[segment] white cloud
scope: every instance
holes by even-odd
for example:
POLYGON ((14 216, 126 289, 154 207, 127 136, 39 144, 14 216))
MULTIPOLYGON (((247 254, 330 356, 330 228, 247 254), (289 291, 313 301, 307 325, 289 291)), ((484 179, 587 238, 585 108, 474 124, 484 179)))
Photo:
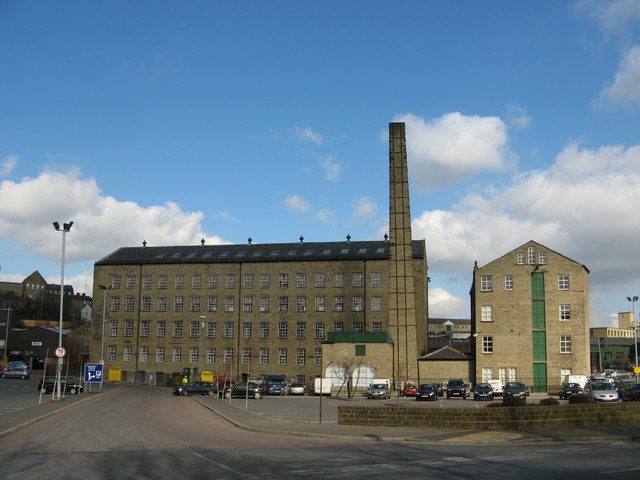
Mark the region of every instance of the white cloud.
POLYGON ((5 157, 4 161, 0 163, 0 177, 5 177, 11 174, 18 162, 18 155, 10 155, 5 157))
POLYGON ((440 287, 430 288, 428 292, 429 312, 429 318, 454 318, 458 317, 463 318, 469 318, 469 303, 468 299, 463 299, 455 296, 446 290, 440 287))
POLYGON ((579 0, 576 4, 578 11, 584 12, 599 25, 605 35, 608 37, 625 33, 629 25, 636 21, 640 20, 640 3, 636 0, 579 0))
POLYGON ((510 125, 520 129, 524 129, 531 125, 532 120, 530 115, 527 114, 526 110, 522 107, 518 105, 514 104, 510 104, 507 108, 507 120, 510 125))
POLYGON ((317 145, 321 145, 323 142, 323 137, 319 134, 315 132, 309 127, 302 127, 294 126, 294 133, 295 137, 303 141, 315 143, 317 145))
POLYGON ((176 203, 168 202, 162 206, 143 207, 133 202, 119 201, 111 197, 102 195, 96 181, 91 178, 82 178, 78 169, 65 172, 46 171, 35 178, 25 178, 19 182, 3 181, 0 185, 0 235, 11 235, 23 249, 32 251, 43 258, 57 260, 60 254, 60 234, 53 229, 52 222, 74 222, 71 232, 67 234, 66 255, 69 261, 94 261, 122 246, 139 246, 145 239, 148 245, 198 244, 201 238, 206 237, 209 243, 224 243, 220 237, 204 235, 201 231, 201 222, 204 215, 200 212, 183 212, 176 203))
POLYGON ((317 220, 324 224, 327 224, 333 227, 337 226, 336 225, 335 212, 329 209, 320 209, 316 212, 316 216, 317 220))
POLYGON ((338 181, 342 172, 342 168, 341 164, 335 162, 333 156, 329 155, 325 160, 320 163, 325 172, 325 178, 330 181, 334 182, 338 181))
POLYGON ((377 205, 367 197, 363 197, 358 199, 354 203, 354 209, 352 217, 356 219, 366 219, 375 216, 377 205))
POLYGON ((310 210, 310 206, 308 202, 301 197, 297 195, 290 195, 284 199, 283 203, 285 207, 291 211, 302 214, 306 214, 310 210))
POLYGON ((510 168, 515 157, 507 147, 507 127, 499 117, 466 116, 454 111, 427 122, 422 119, 410 114, 395 116, 394 121, 405 122, 406 126, 408 163, 414 180, 420 188, 427 189, 440 188, 483 171, 504 171, 510 168))
POLYGON ((223 210, 225 211, 217 212, 216 216, 227 221, 231 223, 236 223, 237 221, 230 213, 228 210, 223 210))
POLYGON ((640 45, 636 45, 625 54, 620 63, 618 71, 615 75, 614 81, 602 91, 596 105, 600 106, 610 104, 628 106, 635 104, 640 103, 640 45))

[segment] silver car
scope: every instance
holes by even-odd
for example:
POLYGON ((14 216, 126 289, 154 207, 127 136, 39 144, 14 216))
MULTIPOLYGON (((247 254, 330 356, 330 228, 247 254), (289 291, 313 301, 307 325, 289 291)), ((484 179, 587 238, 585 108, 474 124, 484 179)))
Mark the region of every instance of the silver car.
POLYGON ((366 395, 368 399, 373 399, 378 398, 387 399, 391 398, 391 394, 386 384, 372 384, 369 388, 366 395))
POLYGON ((30 372, 28 368, 18 367, 8 367, 0 372, 0 377, 5 378, 15 378, 26 379, 30 377, 30 372))
POLYGON ((584 390, 586 394, 590 395, 594 401, 609 402, 615 402, 619 401, 619 394, 614 383, 610 382, 597 382, 588 382, 585 386, 584 390))

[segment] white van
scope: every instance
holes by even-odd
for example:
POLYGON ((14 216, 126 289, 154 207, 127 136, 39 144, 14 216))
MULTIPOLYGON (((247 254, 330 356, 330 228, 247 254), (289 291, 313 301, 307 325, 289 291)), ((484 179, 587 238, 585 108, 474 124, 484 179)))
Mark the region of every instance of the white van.
POLYGON ((493 391, 493 395, 496 396, 503 396, 504 392, 504 385, 502 381, 503 380, 496 379, 492 379, 485 382, 491 385, 493 391))
POLYGON ((586 384, 589 379, 586 375, 566 375, 563 379, 563 383, 578 383, 583 390, 586 384))

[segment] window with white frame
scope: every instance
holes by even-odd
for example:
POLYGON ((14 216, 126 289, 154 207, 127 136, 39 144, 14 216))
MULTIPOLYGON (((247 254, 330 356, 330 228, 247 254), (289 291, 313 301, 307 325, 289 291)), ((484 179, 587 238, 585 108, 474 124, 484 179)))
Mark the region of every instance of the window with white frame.
POLYGON ((142 297, 141 300, 141 311, 144 312, 150 312, 151 310, 151 297, 142 297))
POLYGON ((560 338, 560 353, 563 354, 572 353, 571 336, 569 335, 561 335, 560 338))
POLYGON ((325 274, 323 273, 318 273, 316 274, 315 275, 315 284, 314 284, 316 288, 321 288, 325 287, 325 274))
POLYGON ((304 348, 297 348, 296 351, 296 365, 301 366, 305 365, 306 363, 306 349, 304 348))
POLYGON ((225 333, 224 338, 234 338, 234 322, 230 321, 226 321, 228 322, 225 322, 225 333))
POLYGON ((200 310, 200 297, 191 297, 191 311, 194 312, 199 312, 200 310))
POLYGON ((230 296, 226 296, 228 297, 225 297, 225 312, 234 312, 235 308, 235 297, 230 296))
POLYGON ((381 279, 381 273, 379 272, 372 272, 371 275, 371 286, 374 287, 378 287, 382 286, 381 279))
POLYGON ((325 335, 325 323, 323 322, 316 322, 315 325, 315 338, 318 339, 324 339, 325 335))
POLYGON ((195 338, 200 336, 200 322, 198 321, 191 321, 190 324, 190 336, 191 338, 195 338))
POLYGON ((325 310, 325 298, 322 296, 316 296, 315 299, 315 311, 318 312, 324 312, 325 310))
POLYGON ((261 339, 264 339, 269 338, 270 332, 269 323, 267 322, 260 322, 259 331, 259 335, 261 339))
POLYGON ((337 332, 343 332, 344 330, 344 322, 340 321, 336 321, 335 323, 334 321, 334 331, 337 332))
POLYGON ((250 364, 251 362, 251 348, 249 347, 243 347, 242 352, 242 364, 250 364))
POLYGON ((216 351, 215 347, 207 347, 207 363, 211 364, 215 364, 216 362, 216 351))
POLYGON ((176 275, 175 278, 175 288, 184 288, 184 275, 176 275))
POLYGON ((482 305, 481 308, 481 321, 484 322, 492 322, 493 318, 492 314, 493 312, 492 305, 482 305))
POLYGON ((116 320, 111 320, 109 324, 109 336, 110 336, 114 337, 118 335, 118 324, 116 320))
POLYGON ((182 337, 183 333, 183 322, 181 321, 175 321, 174 323, 173 336, 177 338, 182 337))
POLYGON ((315 365, 318 366, 322 364, 322 348, 320 347, 316 347, 315 350, 315 365))
POLYGON ((572 369, 570 368, 561 368, 560 371, 560 384, 564 383, 566 378, 570 375, 572 375, 572 369))
POLYGON ((269 350, 270 349, 262 347, 264 348, 260 348, 260 364, 264 365, 269 364, 269 350))
POLYGON ((158 321, 156 325, 156 336, 159 337, 165 337, 166 335, 166 321, 158 321))
POLYGON ((270 288, 270 275, 268 274, 261 274, 260 279, 260 284, 261 288, 270 288))
POLYGON ((570 282, 569 275, 558 275, 558 288, 559 290, 563 290, 565 291, 570 289, 570 282))
POLYGON ((142 320, 140 323, 140 337, 149 337, 150 325, 150 321, 146 320, 142 320))
POLYGON ((286 339, 288 336, 288 323, 286 322, 279 322, 278 325, 278 338, 281 339, 286 339))
POLYGON ((500 367, 498 370, 498 379, 502 381, 503 385, 506 383, 507 379, 507 369, 503 367, 500 367))
POLYGON ((135 298, 132 296, 127 296, 125 299, 125 311, 128 312, 133 312, 135 307, 135 298))
POLYGON ((192 275, 192 288, 201 288, 201 275, 195 274, 196 275, 192 275))
POLYGON ((120 307, 120 297, 118 296, 112 296, 111 299, 111 310, 112 312, 116 312, 119 311, 120 307))
POLYGON ((296 284, 298 288, 306 288, 306 274, 302 273, 298 273, 296 276, 296 284))
POLYGON ((250 296, 244 296, 243 299, 243 312, 252 312, 252 297, 250 296))
POLYGON ((214 274, 210 274, 212 275, 209 275, 208 288, 213 289, 218 287, 218 276, 214 274))
POLYGON ((130 289, 134 289, 136 285, 136 276, 134 275, 128 275, 127 278, 127 288, 130 289))
POLYGON ((251 274, 244 274, 243 277, 243 284, 244 288, 253 288, 253 275, 251 274))
POLYGON ((493 337, 494 336, 488 335, 482 337, 482 353, 487 354, 493 353, 493 337))
POLYGON ((535 247, 531 246, 527 248, 528 256, 528 263, 531 264, 535 264, 536 257, 535 252, 535 247))
POLYGON ((371 297, 371 311, 381 311, 382 297, 380 296, 375 296, 371 297))
POLYGON ((359 296, 354 296, 352 299, 352 307, 353 311, 358 312, 363 311, 363 297, 359 296))
POLYGON ((250 322, 243 322, 242 325, 242 338, 243 338, 247 339, 252 338, 252 323, 250 322))
POLYGON ((514 367, 509 367, 508 370, 508 379, 506 379, 510 382, 514 382, 517 381, 517 369, 514 367))
POLYGON ((344 287, 344 277, 343 273, 335 273, 333 283, 335 288, 340 288, 344 287))
POLYGON ((174 311, 179 312, 183 311, 184 304, 184 300, 182 296, 179 296, 174 298, 174 311))
POLYGON ((216 338, 217 334, 217 322, 208 322, 207 325, 207 337, 212 338, 216 338))
POLYGON ((288 280, 288 274, 284 273, 283 273, 279 275, 279 287, 282 288, 288 288, 289 285, 288 280))
POLYGON ((508 275, 506 276, 505 277, 505 290, 509 291, 513 291, 514 289, 514 284, 513 277, 512 275, 508 275))
POLYGON ((281 312, 287 312, 288 310, 288 297, 284 296, 280 296, 282 297, 279 297, 279 304, 278 311, 281 312))
POLYGON ((190 362, 194 364, 198 363, 199 361, 199 356, 198 347, 191 347, 190 350, 190 362))
POLYGON ((133 320, 125 320, 124 323, 124 336, 127 337, 132 337, 133 335, 133 320))
POLYGON ((547 256, 546 252, 540 252, 538 255, 538 263, 542 265, 547 263, 547 256))
POLYGON ((168 276, 166 275, 159 275, 158 280, 158 288, 161 289, 166 289, 168 284, 168 276))
POLYGON ((217 297, 215 296, 209 296, 208 299, 208 311, 211 312, 216 312, 217 310, 217 297))
POLYGON ((481 276, 481 291, 492 291, 492 276, 488 275, 484 275, 486 276, 481 276))
POLYGON ((491 367, 483 367, 482 370, 482 382, 486 383, 488 381, 493 379, 493 368, 491 367))
POLYGON ((559 319, 562 321, 567 321, 571 319, 571 312, 570 305, 568 304, 560 304, 559 307, 559 319))
POLYGON ((156 347, 156 362, 159 363, 163 363, 165 360, 165 347, 163 346, 160 346, 156 347))
POLYGON ((520 265, 524 265, 525 263, 525 254, 523 253, 517 253, 517 264, 520 265))
POLYGON ((306 296, 298 296, 296 300, 296 311, 299 312, 306 312, 306 296))
POLYGON ((121 276, 119 275, 113 275, 112 277, 112 281, 111 286, 112 284, 112 289, 117 289, 121 288, 121 276))
POLYGON ((167 310, 167 306, 166 297, 157 297, 157 311, 160 312, 166 312, 167 310))
POLYGON ((123 350, 123 361, 128 362, 130 362, 132 359, 132 346, 125 346, 123 350))
POLYGON ((232 363, 233 353, 233 348, 231 347, 225 347, 224 352, 224 360, 223 360, 225 364, 229 364, 232 363))
POLYGON ((278 364, 281 365, 286 365, 287 363, 287 349, 285 348, 279 348, 278 351, 278 364))
POLYGON ((139 361, 142 362, 147 362, 148 360, 148 346, 141 346, 140 348, 139 357, 139 361))
POLYGON ((109 345, 108 348, 108 360, 114 362, 112 361, 116 361, 116 346, 114 345, 109 345))
POLYGON ((363 322, 361 321, 354 321, 353 324, 353 331, 356 332, 362 332, 364 331, 363 322))
POLYGON ((181 347, 173 347, 172 352, 172 362, 175 363, 181 363, 181 347))
POLYGON ((260 312, 267 313, 265 312, 269 312, 269 297, 265 296, 264 296, 260 298, 260 312))
POLYGON ((306 322, 297 322, 296 325, 296 338, 301 339, 306 338, 306 322))
POLYGON ((226 288, 235 288, 235 274, 229 274, 227 275, 226 276, 226 288))
POLYGON ((382 323, 378 321, 375 321, 371 323, 371 331, 376 332, 381 332, 382 330, 382 323))
POLYGON ((352 287, 362 287, 363 285, 363 273, 359 272, 354 272, 352 275, 352 287))
POLYGON ((151 287, 151 276, 149 275, 144 275, 142 278, 142 288, 145 289, 150 289, 151 287))
POLYGON ((344 310, 344 297, 342 296, 335 296, 334 299, 334 308, 333 310, 337 312, 343 312, 344 310))

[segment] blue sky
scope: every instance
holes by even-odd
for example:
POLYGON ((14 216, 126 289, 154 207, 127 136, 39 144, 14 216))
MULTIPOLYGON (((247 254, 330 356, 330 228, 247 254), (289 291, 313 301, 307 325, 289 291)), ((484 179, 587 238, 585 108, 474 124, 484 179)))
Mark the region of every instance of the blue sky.
POLYGON ((591 271, 591 325, 610 325, 617 312, 628 310, 627 296, 640 294, 638 250, 640 186, 640 2, 628 0, 556 2, 492 1, 327 1, 35 1, 2 0, 0 4, 0 270, 1 280, 18 281, 37 269, 51 282, 60 282, 60 237, 50 222, 76 222, 67 239, 66 283, 91 294, 93 263, 120 246, 189 244, 252 241, 256 243, 317 241, 382 239, 388 223, 388 122, 405 121, 407 129, 414 238, 427 239, 431 282, 430 303, 432 316, 469 318, 468 294, 474 260, 483 265, 531 239, 586 265, 591 271))

